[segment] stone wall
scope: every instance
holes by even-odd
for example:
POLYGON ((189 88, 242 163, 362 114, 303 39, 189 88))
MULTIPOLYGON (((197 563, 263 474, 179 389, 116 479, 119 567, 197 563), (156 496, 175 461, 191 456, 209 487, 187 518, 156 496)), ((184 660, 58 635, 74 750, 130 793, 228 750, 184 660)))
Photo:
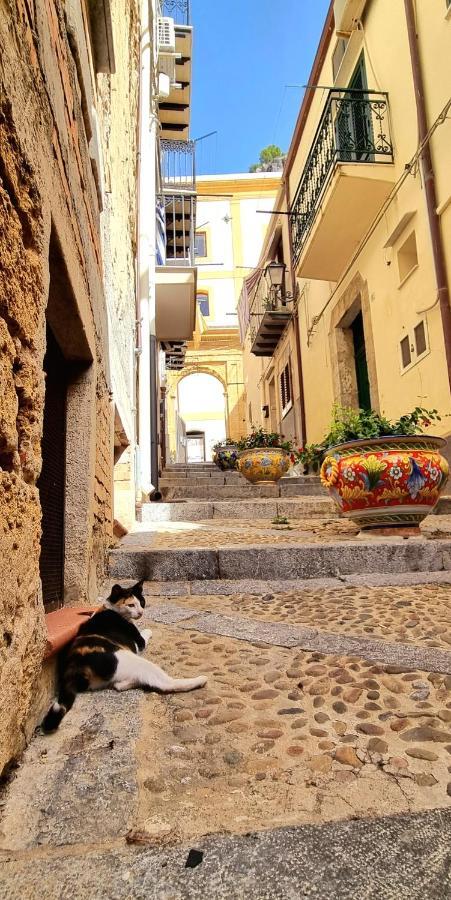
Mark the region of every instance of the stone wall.
MULTIPOLYGON (((113 410, 108 347, 108 324, 104 296, 100 216, 102 199, 97 170, 90 151, 89 120, 77 57, 66 20, 70 5, 58 0, 0 0, 0 524, 0 579, 3 587, 0 600, 0 771, 22 749, 30 730, 29 711, 33 706, 45 645, 45 626, 39 572, 41 513, 37 483, 41 467, 41 443, 45 389, 43 365, 47 321, 68 364, 68 383, 65 521, 65 600, 78 601, 95 598, 104 568, 104 552, 112 537, 113 410)), ((121 224, 128 255, 132 247, 132 212, 121 224)))

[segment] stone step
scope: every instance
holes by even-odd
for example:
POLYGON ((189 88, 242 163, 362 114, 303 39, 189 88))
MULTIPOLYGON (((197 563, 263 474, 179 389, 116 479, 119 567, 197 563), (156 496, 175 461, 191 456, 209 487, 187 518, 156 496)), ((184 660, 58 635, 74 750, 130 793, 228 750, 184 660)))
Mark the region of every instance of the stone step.
POLYGON ((273 580, 326 578, 356 574, 364 575, 414 572, 451 571, 451 540, 409 539, 395 538, 386 540, 369 538, 321 543, 262 545, 226 546, 215 549, 200 549, 182 548, 171 550, 151 548, 140 535, 131 535, 121 545, 109 552, 109 574, 116 578, 143 578, 150 581, 176 581, 248 579, 273 580))
POLYGON ((313 483, 307 482, 297 483, 296 479, 283 479, 278 484, 262 485, 251 485, 243 480, 236 484, 194 484, 190 486, 190 483, 184 484, 159 485, 164 500, 180 500, 184 499, 199 500, 216 500, 264 498, 291 497, 306 497, 310 496, 327 497, 327 493, 318 481, 313 483))
POLYGON ((238 504, 236 500, 202 501, 191 500, 155 503, 144 503, 138 511, 137 517, 139 522, 202 521, 213 519, 272 519, 277 516, 283 516, 293 520, 315 517, 331 517, 338 516, 338 512, 334 503, 327 496, 315 497, 308 496, 303 498, 271 499, 262 498, 258 500, 249 499, 241 500, 238 504))

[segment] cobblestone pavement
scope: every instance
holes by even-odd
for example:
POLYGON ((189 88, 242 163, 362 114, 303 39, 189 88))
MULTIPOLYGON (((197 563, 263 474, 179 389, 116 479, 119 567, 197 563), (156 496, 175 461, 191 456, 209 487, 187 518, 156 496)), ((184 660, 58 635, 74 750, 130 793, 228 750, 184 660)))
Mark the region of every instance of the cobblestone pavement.
POLYGON ((332 589, 303 587, 302 591, 291 591, 280 593, 192 596, 181 596, 171 601, 182 607, 204 611, 219 612, 265 622, 281 622, 293 625, 303 625, 340 634, 380 638, 386 641, 451 650, 451 585, 423 584, 419 585, 398 587, 393 586, 360 588, 348 586, 332 589))
POLYGON ((138 830, 151 826, 158 834, 177 839, 219 831, 243 832, 282 825, 445 807, 451 802, 451 677, 374 664, 360 658, 300 652, 257 642, 250 644, 228 638, 185 631, 173 626, 156 626, 152 643, 152 659, 169 669, 186 673, 204 672, 210 677, 207 687, 188 696, 172 696, 164 699, 164 721, 156 723, 153 704, 143 704, 144 725, 138 747, 141 786, 138 830))
MULTIPOLYGON (((360 530, 350 521, 331 517, 290 520, 288 525, 276 525, 271 520, 259 519, 219 519, 191 522, 166 522, 142 523, 122 541, 122 546, 137 549, 152 547, 154 549, 173 549, 192 547, 201 549, 222 547, 226 545, 258 544, 274 546, 280 544, 324 543, 340 540, 355 540, 360 530)), ((426 538, 449 537, 451 530, 451 516, 437 516, 428 518, 422 526, 422 535, 426 538)), ((362 534, 366 539, 369 534, 362 534)))
MULTIPOLYGON (((119 886, 127 878, 138 850, 207 846, 206 835, 243 835, 290 826, 310 826, 352 820, 367 828, 367 820, 448 809, 451 802, 451 676, 419 667, 412 671, 403 661, 406 644, 403 628, 425 659, 451 647, 445 639, 451 597, 449 585, 328 589, 265 595, 148 596, 146 618, 154 631, 145 655, 174 675, 207 674, 207 687, 189 694, 161 696, 133 691, 118 695, 109 691, 80 696, 55 735, 36 735, 5 795, 0 834, 0 867, 6 877, 0 898, 20 898, 38 871, 44 897, 86 897, 78 885, 87 855, 109 856, 119 886), (328 653, 277 644, 276 632, 308 621, 318 646, 327 634, 360 636, 361 653, 328 653), (364 657, 364 642, 377 634, 399 653, 399 665, 387 665, 364 657), (266 634, 265 641, 237 638, 245 625, 266 634), (229 621, 229 635, 213 632, 221 626, 219 612, 229 621), (60 894, 59 873, 67 872, 69 880, 60 894), (382 607, 387 612, 384 621, 377 616, 382 607)), ((166 899, 157 874, 154 895, 166 899)), ((118 891, 111 896, 142 896, 118 891)), ((258 891, 241 895, 260 898, 258 891)), ((173 897, 196 896, 189 891, 173 897)))

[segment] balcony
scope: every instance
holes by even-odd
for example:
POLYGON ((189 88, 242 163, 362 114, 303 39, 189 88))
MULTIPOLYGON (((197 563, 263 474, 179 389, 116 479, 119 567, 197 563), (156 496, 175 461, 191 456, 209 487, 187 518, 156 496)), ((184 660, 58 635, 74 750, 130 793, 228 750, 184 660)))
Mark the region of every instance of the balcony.
POLYGON ((298 275, 313 279, 337 281, 346 264, 360 243, 393 188, 393 149, 390 136, 388 97, 384 92, 330 90, 290 212, 290 224, 294 259, 298 275))
MULTIPOLYGON (((192 28, 190 24, 190 0, 164 0, 161 4, 161 16, 173 18, 175 25, 175 81, 172 85, 168 96, 161 97, 159 103, 159 116, 163 138, 188 141, 189 135, 192 70, 192 28)), ((159 62, 159 71, 165 71, 164 62, 161 67, 159 62)))
POLYGON ((194 245, 196 202, 195 167, 195 147, 194 142, 160 140, 161 192, 157 198, 156 334, 159 340, 180 342, 191 339, 195 324, 196 270, 194 264, 194 245))
POLYGON ((268 357, 272 356, 291 316, 291 312, 287 303, 284 290, 278 291, 267 289, 265 279, 261 274, 250 301, 249 312, 251 347, 252 354, 262 357, 268 357))

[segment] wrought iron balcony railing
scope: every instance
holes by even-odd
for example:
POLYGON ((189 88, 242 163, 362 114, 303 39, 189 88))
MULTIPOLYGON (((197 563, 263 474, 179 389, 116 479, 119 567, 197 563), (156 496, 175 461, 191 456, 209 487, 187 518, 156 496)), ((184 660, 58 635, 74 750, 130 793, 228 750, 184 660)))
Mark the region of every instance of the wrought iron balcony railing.
POLYGON ((176 24, 183 25, 190 25, 191 20, 190 11, 190 0, 161 0, 161 15, 173 18, 176 24))
POLYGON ((178 191, 195 192, 195 141, 183 141, 160 139, 160 146, 162 187, 164 191, 178 191))
POLYGON ((390 137, 388 97, 386 93, 348 89, 343 91, 333 89, 329 93, 290 212, 290 222, 294 259, 298 260, 303 246, 315 218, 320 199, 337 163, 393 163, 393 149, 390 137))
POLYGON ((251 341, 251 351, 254 355, 263 356, 271 356, 274 351, 287 324, 291 317, 291 309, 285 298, 285 293, 284 289, 279 292, 272 290, 268 291, 265 278, 261 273, 249 305, 249 330, 251 341))
POLYGON ((169 194, 165 193, 157 198, 157 265, 176 266, 194 266, 194 245, 196 200, 194 195, 178 194, 169 194))

